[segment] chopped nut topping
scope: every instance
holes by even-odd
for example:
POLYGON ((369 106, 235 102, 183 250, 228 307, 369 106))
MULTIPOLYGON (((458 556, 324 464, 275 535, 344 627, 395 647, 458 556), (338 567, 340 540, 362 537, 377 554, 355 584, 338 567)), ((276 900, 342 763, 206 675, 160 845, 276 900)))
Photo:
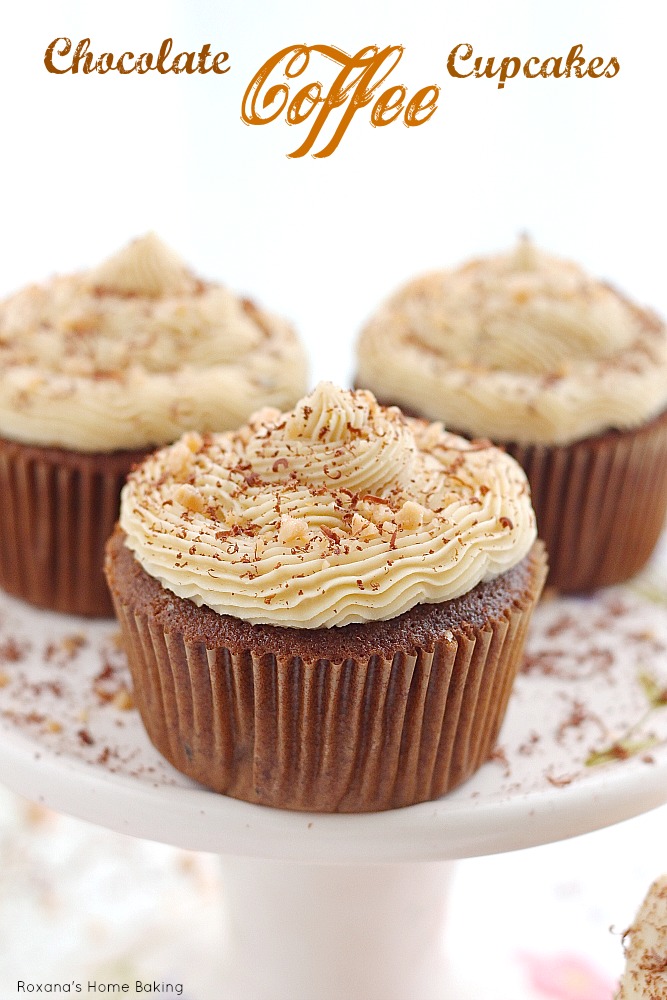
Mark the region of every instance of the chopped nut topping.
POLYGON ((284 513, 281 518, 278 536, 278 541, 282 544, 290 546, 295 546, 306 545, 310 538, 310 534, 307 522, 302 518, 298 519, 284 513))
POLYGON ((187 483, 180 486, 174 494, 174 499, 180 504, 188 510, 194 513, 203 513, 206 507, 206 503, 200 492, 196 488, 187 483))
POLYGON ((176 444, 169 452, 166 464, 167 470, 170 474, 176 478, 182 479, 187 478, 192 468, 192 453, 185 443, 181 441, 176 444))
POLYGON ((419 527, 423 522, 425 510, 421 505, 413 501, 406 501, 403 506, 396 514, 395 521, 399 528, 407 530, 414 530, 419 527))

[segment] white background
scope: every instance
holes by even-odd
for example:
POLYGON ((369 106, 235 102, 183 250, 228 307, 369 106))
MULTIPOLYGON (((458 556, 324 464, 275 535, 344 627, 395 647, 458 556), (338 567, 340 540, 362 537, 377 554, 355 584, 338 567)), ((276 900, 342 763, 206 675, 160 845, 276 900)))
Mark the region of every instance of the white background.
MULTIPOLYGON (((293 319, 310 352, 313 382, 322 376, 348 382, 353 373, 353 345, 362 322, 386 294, 415 273, 509 246, 525 230, 544 248, 576 259, 644 304, 667 314, 663 241, 666 217, 664 172, 665 17, 661 3, 640 0, 630 7, 619 0, 412 0, 315 2, 128 0, 102 3, 34 1, 11 6, 0 61, 4 138, 1 171, 2 264, 0 294, 50 274, 95 264, 134 236, 154 229, 203 276, 217 279, 293 319), (336 152, 326 159, 287 157, 304 140, 308 125, 288 126, 282 118, 261 127, 241 122, 242 96, 259 67, 280 48, 299 43, 328 43, 353 54, 365 45, 403 45, 406 51, 388 82, 406 84, 409 93, 432 83, 441 87, 437 111, 426 124, 408 129, 400 122, 373 129, 367 111, 359 111, 336 152), (157 51, 164 37, 174 38, 174 51, 210 47, 230 53, 226 75, 52 75, 44 67, 44 49, 59 36, 91 39, 92 52, 157 51), (514 79, 498 90, 497 80, 450 78, 445 66, 452 47, 467 41, 480 56, 566 56, 573 44, 583 43, 585 56, 618 57, 621 70, 614 79, 514 79)), ((325 76, 321 60, 293 88, 325 76)))

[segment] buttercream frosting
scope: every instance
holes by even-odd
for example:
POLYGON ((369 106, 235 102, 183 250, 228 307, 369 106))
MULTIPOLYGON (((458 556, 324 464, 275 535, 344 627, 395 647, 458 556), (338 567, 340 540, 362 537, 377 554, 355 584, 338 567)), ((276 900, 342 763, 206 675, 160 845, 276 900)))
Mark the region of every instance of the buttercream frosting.
POLYGON ((379 397, 423 414, 463 433, 522 443, 566 444, 609 429, 635 427, 662 412, 667 405, 667 329, 655 315, 632 304, 610 286, 588 277, 578 265, 541 252, 525 237, 512 252, 474 260, 457 269, 428 274, 407 284, 373 316, 359 337, 357 384, 367 386, 379 397))
POLYGON ((306 389, 306 356, 290 325, 217 284, 201 281, 154 234, 147 234, 89 272, 55 277, 43 285, 30 286, 0 303, 0 436, 26 443, 92 452, 142 448, 171 442, 187 429, 222 430, 236 426, 261 404, 288 408, 306 389))
POLYGON ((152 455, 130 475, 122 495, 120 521, 129 548, 145 570, 176 595, 254 623, 313 628, 393 618, 417 604, 442 602, 460 595, 517 564, 529 552, 537 532, 525 474, 513 459, 485 441, 469 441, 443 431, 442 425, 405 417, 396 407, 380 407, 371 392, 342 390, 324 381, 290 411, 261 409, 239 431, 206 435, 190 434, 152 455))

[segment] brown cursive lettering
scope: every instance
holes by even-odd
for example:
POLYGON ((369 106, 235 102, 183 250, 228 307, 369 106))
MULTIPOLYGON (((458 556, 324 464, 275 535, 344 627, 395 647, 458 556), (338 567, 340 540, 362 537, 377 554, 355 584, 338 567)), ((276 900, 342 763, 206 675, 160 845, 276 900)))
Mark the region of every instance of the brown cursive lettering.
POLYGON ((586 76, 597 78, 604 76, 611 78, 619 72, 621 66, 615 56, 606 63, 603 57, 597 56, 588 61, 582 56, 583 44, 573 45, 567 56, 552 56, 542 59, 538 56, 533 56, 523 61, 517 56, 506 56, 499 60, 494 56, 485 59, 481 56, 474 57, 473 47, 468 43, 459 43, 450 51, 447 61, 447 69, 450 76, 460 79, 471 77, 478 78, 497 78, 497 89, 503 89, 507 80, 514 78, 521 71, 526 78, 533 79, 540 77, 569 78, 573 76, 580 79, 586 76))
POLYGON ((223 51, 212 54, 210 43, 206 43, 197 51, 180 51, 169 61, 173 45, 173 38, 164 39, 156 56, 151 52, 144 52, 137 56, 130 50, 123 51, 117 58, 112 52, 102 52, 97 58, 90 50, 91 38, 81 38, 72 54, 72 41, 66 37, 60 37, 53 40, 45 51, 44 64, 48 72, 60 75, 68 73, 76 74, 80 71, 86 74, 94 73, 103 74, 114 71, 124 75, 134 72, 141 74, 154 70, 162 74, 172 73, 205 74, 212 72, 219 75, 229 72, 229 54, 223 51))
POLYGON ((251 126, 273 122, 284 110, 287 123, 293 125, 311 119, 310 129, 301 145, 288 155, 292 158, 301 157, 312 150, 332 114, 341 111, 329 140, 312 156, 324 159, 337 149, 354 115, 361 109, 370 107, 370 121, 375 126, 387 126, 402 116, 406 127, 418 126, 428 120, 436 110, 439 88, 434 85, 420 89, 406 104, 407 90, 403 85, 394 85, 383 91, 379 90, 402 58, 404 47, 397 45, 384 47, 366 46, 353 55, 329 45, 295 45, 283 49, 273 55, 260 67, 247 88, 242 102, 242 120, 251 126), (328 89, 320 81, 308 83, 291 97, 289 82, 305 73, 310 64, 311 56, 322 56, 341 68, 328 89), (282 65, 282 80, 269 84, 282 65))
MULTIPOLYGON (((280 49, 263 63, 246 88, 241 105, 241 120, 248 125, 267 125, 283 115, 288 126, 306 126, 301 143, 287 156, 298 159, 308 153, 322 160, 336 151, 357 112, 365 110, 373 127, 383 128, 401 120, 410 129, 430 121, 437 109, 441 88, 434 83, 417 89, 411 96, 406 85, 388 82, 404 55, 403 45, 365 46, 353 55, 333 45, 319 44, 314 45, 296 44, 280 49)), ((110 51, 94 52, 89 37, 82 38, 75 44, 66 35, 55 38, 44 51, 44 65, 51 74, 145 74, 154 71, 162 75, 225 74, 231 70, 227 51, 213 52, 210 42, 195 50, 174 51, 173 37, 164 38, 156 50, 137 54, 128 48, 117 55, 110 51)), ((567 54, 521 57, 516 55, 484 56, 476 54, 471 44, 460 42, 451 49, 446 60, 446 70, 452 79, 493 79, 500 90, 512 79, 613 78, 621 71, 618 58, 597 55, 587 59, 581 42, 571 46, 567 54)))

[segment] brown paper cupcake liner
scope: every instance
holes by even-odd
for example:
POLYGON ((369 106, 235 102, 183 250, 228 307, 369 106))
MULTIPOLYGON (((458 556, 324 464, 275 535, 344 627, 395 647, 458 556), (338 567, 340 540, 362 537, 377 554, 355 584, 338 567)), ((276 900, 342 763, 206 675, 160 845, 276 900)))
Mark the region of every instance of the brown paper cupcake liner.
POLYGON ((388 622, 312 631, 240 624, 209 611, 170 595, 138 566, 117 533, 108 548, 107 571, 133 677, 135 699, 149 736, 159 751, 180 771, 216 791, 254 803, 296 810, 354 812, 383 810, 437 798, 465 780, 489 758, 498 735, 523 650, 528 622, 546 577, 546 559, 542 543, 500 584, 482 584, 472 592, 473 622, 462 620, 462 599, 444 605, 422 606, 393 621, 391 634, 424 634, 423 643, 377 641, 388 622), (353 651, 359 637, 357 655, 325 655, 326 648, 353 651), (212 642, 212 631, 224 634, 229 622, 229 642, 212 642), (450 629, 443 627, 447 605, 455 605, 450 629), (438 638, 426 638, 436 621, 438 638), (480 601, 490 608, 484 616, 479 613, 480 601))
POLYGON ((647 562, 665 525, 667 510, 667 411, 636 430, 612 431, 563 446, 505 444, 505 448, 525 469, 530 483, 539 534, 547 546, 550 566, 548 584, 562 591, 584 591, 625 581, 637 573, 647 562))
POLYGON ((78 453, 56 448, 32 446, 0 439, 0 488, 3 504, 0 537, 0 587, 11 594, 41 608, 89 616, 113 616, 113 608, 103 572, 104 546, 118 516, 120 490, 130 469, 145 455, 145 451, 123 451, 112 453, 78 453))

